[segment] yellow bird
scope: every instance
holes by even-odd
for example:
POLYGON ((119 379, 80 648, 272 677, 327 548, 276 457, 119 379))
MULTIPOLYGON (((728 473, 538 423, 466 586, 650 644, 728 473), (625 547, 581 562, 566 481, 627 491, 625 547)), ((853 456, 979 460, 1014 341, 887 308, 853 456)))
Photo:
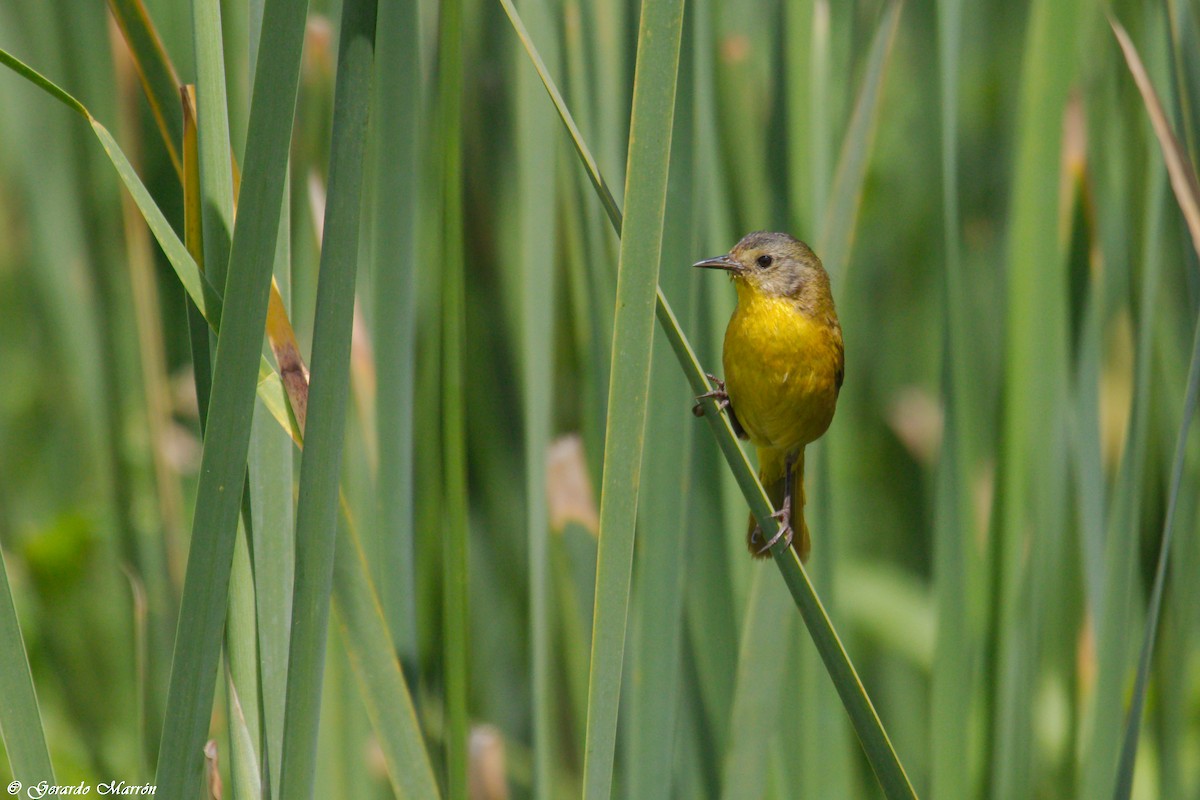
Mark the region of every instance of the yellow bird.
POLYGON ((776 511, 781 528, 774 538, 766 542, 752 514, 746 540, 752 555, 765 558, 781 536, 806 561, 810 548, 810 535, 804 519, 804 447, 824 434, 831 422, 844 375, 843 339, 826 272, 820 260, 806 244, 783 232, 754 232, 745 236, 727 255, 698 261, 694 267, 728 270, 737 291, 738 303, 726 330, 723 351, 724 382, 713 377, 718 389, 699 398, 712 397, 728 412, 735 433, 756 445, 760 478, 776 511))

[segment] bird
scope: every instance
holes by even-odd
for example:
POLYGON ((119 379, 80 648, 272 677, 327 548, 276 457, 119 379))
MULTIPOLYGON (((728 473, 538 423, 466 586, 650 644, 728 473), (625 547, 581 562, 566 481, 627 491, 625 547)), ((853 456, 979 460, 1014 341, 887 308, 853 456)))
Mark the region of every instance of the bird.
POLYGON ((693 267, 728 271, 737 293, 737 304, 726 329, 722 353, 723 381, 710 374, 716 389, 697 398, 696 416, 704 414, 702 400, 712 398, 728 415, 735 433, 756 447, 760 479, 775 510, 780 530, 767 542, 751 513, 746 543, 754 558, 770 557, 772 547, 782 538, 806 562, 811 548, 810 534, 804 518, 804 447, 821 437, 831 425, 844 376, 844 342, 826 270, 810 246, 786 233, 757 231, 747 234, 727 254, 698 261, 693 267))

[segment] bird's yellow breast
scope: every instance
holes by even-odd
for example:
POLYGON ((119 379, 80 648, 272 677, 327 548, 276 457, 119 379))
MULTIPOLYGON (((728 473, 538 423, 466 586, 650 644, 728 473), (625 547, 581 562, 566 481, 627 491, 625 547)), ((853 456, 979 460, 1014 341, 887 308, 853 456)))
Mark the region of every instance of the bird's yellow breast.
POLYGON ((842 359, 841 333, 835 321, 810 318, 791 298, 766 295, 748 287, 739 286, 739 302, 727 328, 724 343, 723 362, 727 391, 736 416, 755 445, 792 452, 821 436, 829 426, 835 410, 842 359))

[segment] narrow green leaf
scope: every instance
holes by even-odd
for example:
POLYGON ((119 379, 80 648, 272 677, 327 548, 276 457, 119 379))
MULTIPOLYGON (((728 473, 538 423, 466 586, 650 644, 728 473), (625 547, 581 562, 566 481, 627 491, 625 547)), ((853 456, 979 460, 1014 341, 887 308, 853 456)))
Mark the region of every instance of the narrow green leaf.
POLYGON ((965 393, 970 376, 964 350, 970 334, 965 317, 966 295, 961 254, 958 176, 958 95, 963 5, 961 0, 940 0, 938 6, 938 55, 941 125, 942 213, 945 250, 942 289, 944 311, 942 381, 945 406, 945 423, 941 455, 937 466, 934 561, 937 605, 937 635, 933 669, 931 706, 932 796, 940 798, 965 797, 970 794, 970 727, 977 637, 971 627, 968 585, 971 532, 966 447, 965 393))
POLYGON ((469 678, 468 560, 469 530, 464 380, 465 317, 466 313, 465 285, 462 152, 462 110, 464 85, 462 0, 450 0, 442 4, 440 22, 438 100, 440 104, 439 132, 442 146, 441 291, 441 345, 442 491, 445 526, 443 541, 443 577, 444 673, 446 700, 446 744, 449 797, 453 800, 465 800, 468 791, 469 741, 468 697, 469 678))
POLYGON ((373 68, 377 0, 347 0, 342 9, 334 106, 329 180, 312 347, 312 376, 296 518, 296 553, 280 788, 280 797, 312 797, 314 789, 318 726, 338 516, 338 488, 344 440, 364 158, 373 68))
POLYGON ((422 122, 422 99, 416 0, 392 0, 381 4, 378 18, 375 95, 372 126, 375 164, 370 176, 375 181, 374 226, 374 281, 375 293, 374 338, 378 381, 376 411, 380 540, 384 554, 379 584, 384 609, 403 664, 414 676, 417 662, 416 591, 413 506, 414 496, 413 416, 416 346, 417 272, 417 221, 420 198, 417 142, 422 122))
MULTIPOLYGON (((262 749, 262 732, 259 711, 261 702, 259 682, 260 666, 256 620, 256 598, 247 524, 239 524, 235 544, 230 578, 229 601, 224 640, 226 689, 226 703, 231 722, 230 729, 231 750, 228 759, 231 779, 236 797, 257 800, 261 799, 262 775, 258 756, 262 749)), ((243 502, 243 521, 248 524, 250 517, 246 506, 251 499, 247 494, 243 502)))
POLYGON ((724 755, 721 797, 726 800, 748 797, 761 797, 767 788, 769 756, 767 745, 779 737, 780 696, 786 692, 785 673, 789 664, 789 645, 794 635, 794 616, 782 621, 788 597, 782 584, 772 579, 765 570, 755 570, 743 623, 733 704, 729 745, 724 755))
MULTIPOLYGON (((521 288, 522 379, 524 402, 525 487, 529 572, 530 645, 533 740, 533 785, 535 798, 550 798, 553 792, 552 771, 556 753, 553 708, 553 688, 551 682, 550 552, 546 476, 546 455, 549 445, 553 415, 555 298, 555 228, 546 221, 554 219, 557 153, 553 112, 541 99, 537 75, 529 68, 514 42, 514 56, 518 61, 515 112, 517 147, 517 218, 519 228, 517 250, 521 288)), ((540 39, 551 43, 552 26, 541 0, 524 0, 522 5, 540 39)), ((547 53, 553 63, 556 54, 547 53)))
POLYGON ((224 287, 229 256, 230 234, 234 225, 234 192, 230 153, 230 142, 220 4, 215 0, 192 0, 192 12, 197 81, 196 85, 204 251, 209 277, 218 286, 224 287))
MULTIPOLYGON (((697 683, 703 708, 706 781, 713 796, 720 790, 716 770, 726 746, 737 665, 740 621, 744 618, 752 569, 746 561, 740 537, 727 535, 745 525, 746 511, 742 497, 730 472, 722 466, 722 457, 714 442, 701 435, 695 436, 695 481, 692 491, 692 529, 689 533, 688 576, 689 632, 697 683)), ((695 248, 682 263, 693 263, 696 253, 718 252, 736 238, 730 204, 724 199, 725 173, 718 140, 715 76, 719 54, 708 44, 714 41, 711 18, 715 10, 712 4, 694 4, 688 12, 695 44, 692 50, 695 88, 694 163, 695 203, 693 227, 696 232, 695 248)), ((724 329, 711 321, 729 319, 736 293, 722 291, 710 281, 692 280, 697 297, 694 333, 701 351, 712 364, 723 343, 724 329)))
MULTIPOLYGON (((229 256, 230 234, 233 227, 234 203, 220 8, 215 0, 193 0, 192 13, 197 79, 196 94, 188 98, 197 113, 196 127, 199 191, 192 199, 199 207, 188 209, 188 216, 200 218, 203 258, 197 258, 197 265, 205 265, 207 278, 220 287, 225 283, 229 256)), ((242 506, 243 523, 238 525, 231 570, 225 637, 227 700, 231 720, 229 769, 235 795, 241 798, 260 798, 263 783, 259 755, 262 750, 260 670, 257 623, 257 604, 249 542, 252 497, 244 496, 242 506)), ((203 375, 196 386, 206 386, 210 379, 203 375)), ((193 331, 198 343, 205 338, 193 331)), ((207 366, 203 361, 196 365, 197 370, 207 366)), ((253 491, 248 475, 246 488, 253 491)))
MULTIPOLYGON (((229 714, 230 764, 231 787, 236 798, 250 800, 257 800, 262 797, 262 776, 258 758, 259 745, 257 704, 244 704, 237 689, 238 683, 247 684, 234 678, 232 665, 227 660, 226 667, 228 680, 226 686, 229 714)), ((238 564, 241 556, 235 554, 234 570, 239 569, 238 564)), ((254 668, 257 662, 251 662, 249 666, 254 668)), ((245 561, 248 569, 248 553, 245 561)))
POLYGON ((440 796, 409 691, 400 668, 382 608, 372 586, 368 565, 356 530, 343 502, 343 521, 338 532, 333 567, 334 614, 346 643, 347 655, 362 693, 367 712, 374 727, 393 789, 402 800, 431 800, 440 796))
MULTIPOLYGON (((637 553, 630 639, 631 652, 627 734, 624 739, 628 797, 666 800, 672 796, 679 711, 684 699, 680 682, 685 590, 695 519, 691 514, 692 419, 682 411, 690 401, 687 384, 676 370, 658 368, 650 376, 645 462, 640 493, 644 499, 638 514, 641 545, 637 553)), ((671 149, 661 259, 668 264, 689 263, 693 253, 693 196, 692 150, 694 125, 691 59, 692 36, 685 30, 671 149)), ((699 285, 687 268, 661 272, 664 289, 684 298, 680 313, 690 319, 699 285)), ((652 363, 670 363, 670 350, 662 331, 654 333, 652 363)))
POLYGON ((0 555, 0 732, 14 777, 27 786, 35 786, 43 780, 55 786, 55 777, 47 746, 38 702, 3 557, 0 555))
POLYGON ((635 528, 647 406, 653 327, 652 315, 662 242, 669 160, 683 16, 683 0, 645 0, 640 20, 627 175, 628 224, 622 235, 618 277, 601 501, 595 613, 589 685, 588 728, 584 772, 584 797, 605 798, 611 795, 618 705, 623 664, 635 528))
MULTIPOLYGON (((255 407, 247 476, 251 487, 251 547, 255 584, 258 668, 261 691, 263 745, 260 768, 273 792, 272 797, 278 797, 282 747, 294 569, 293 446, 286 427, 277 426, 262 396, 264 389, 260 384, 258 402, 255 407)), ((285 398, 280 397, 284 420, 293 425, 285 398)), ((274 377, 281 396, 284 392, 274 377)))

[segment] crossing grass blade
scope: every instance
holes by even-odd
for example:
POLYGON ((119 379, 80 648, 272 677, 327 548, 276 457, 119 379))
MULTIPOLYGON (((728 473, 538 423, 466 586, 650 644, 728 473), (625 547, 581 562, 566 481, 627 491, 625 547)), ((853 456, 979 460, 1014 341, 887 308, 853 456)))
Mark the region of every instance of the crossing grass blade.
POLYGON ((309 395, 310 406, 301 465, 296 522, 296 556, 280 786, 280 797, 309 797, 314 791, 318 726, 338 516, 338 489, 345 432, 355 280, 357 270, 363 167, 373 70, 377 0, 349 0, 343 5, 333 115, 332 147, 312 351, 313 378, 309 395))
POLYGON ((640 475, 642 461, 653 336, 653 310, 662 243, 669 161, 683 16, 682 0, 646 0, 642 7, 634 84, 626 192, 628 218, 622 234, 618 276, 600 513, 600 540, 596 578, 596 597, 589 685, 588 726, 584 768, 584 797, 605 798, 611 795, 616 741, 617 715, 622 675, 640 475))

